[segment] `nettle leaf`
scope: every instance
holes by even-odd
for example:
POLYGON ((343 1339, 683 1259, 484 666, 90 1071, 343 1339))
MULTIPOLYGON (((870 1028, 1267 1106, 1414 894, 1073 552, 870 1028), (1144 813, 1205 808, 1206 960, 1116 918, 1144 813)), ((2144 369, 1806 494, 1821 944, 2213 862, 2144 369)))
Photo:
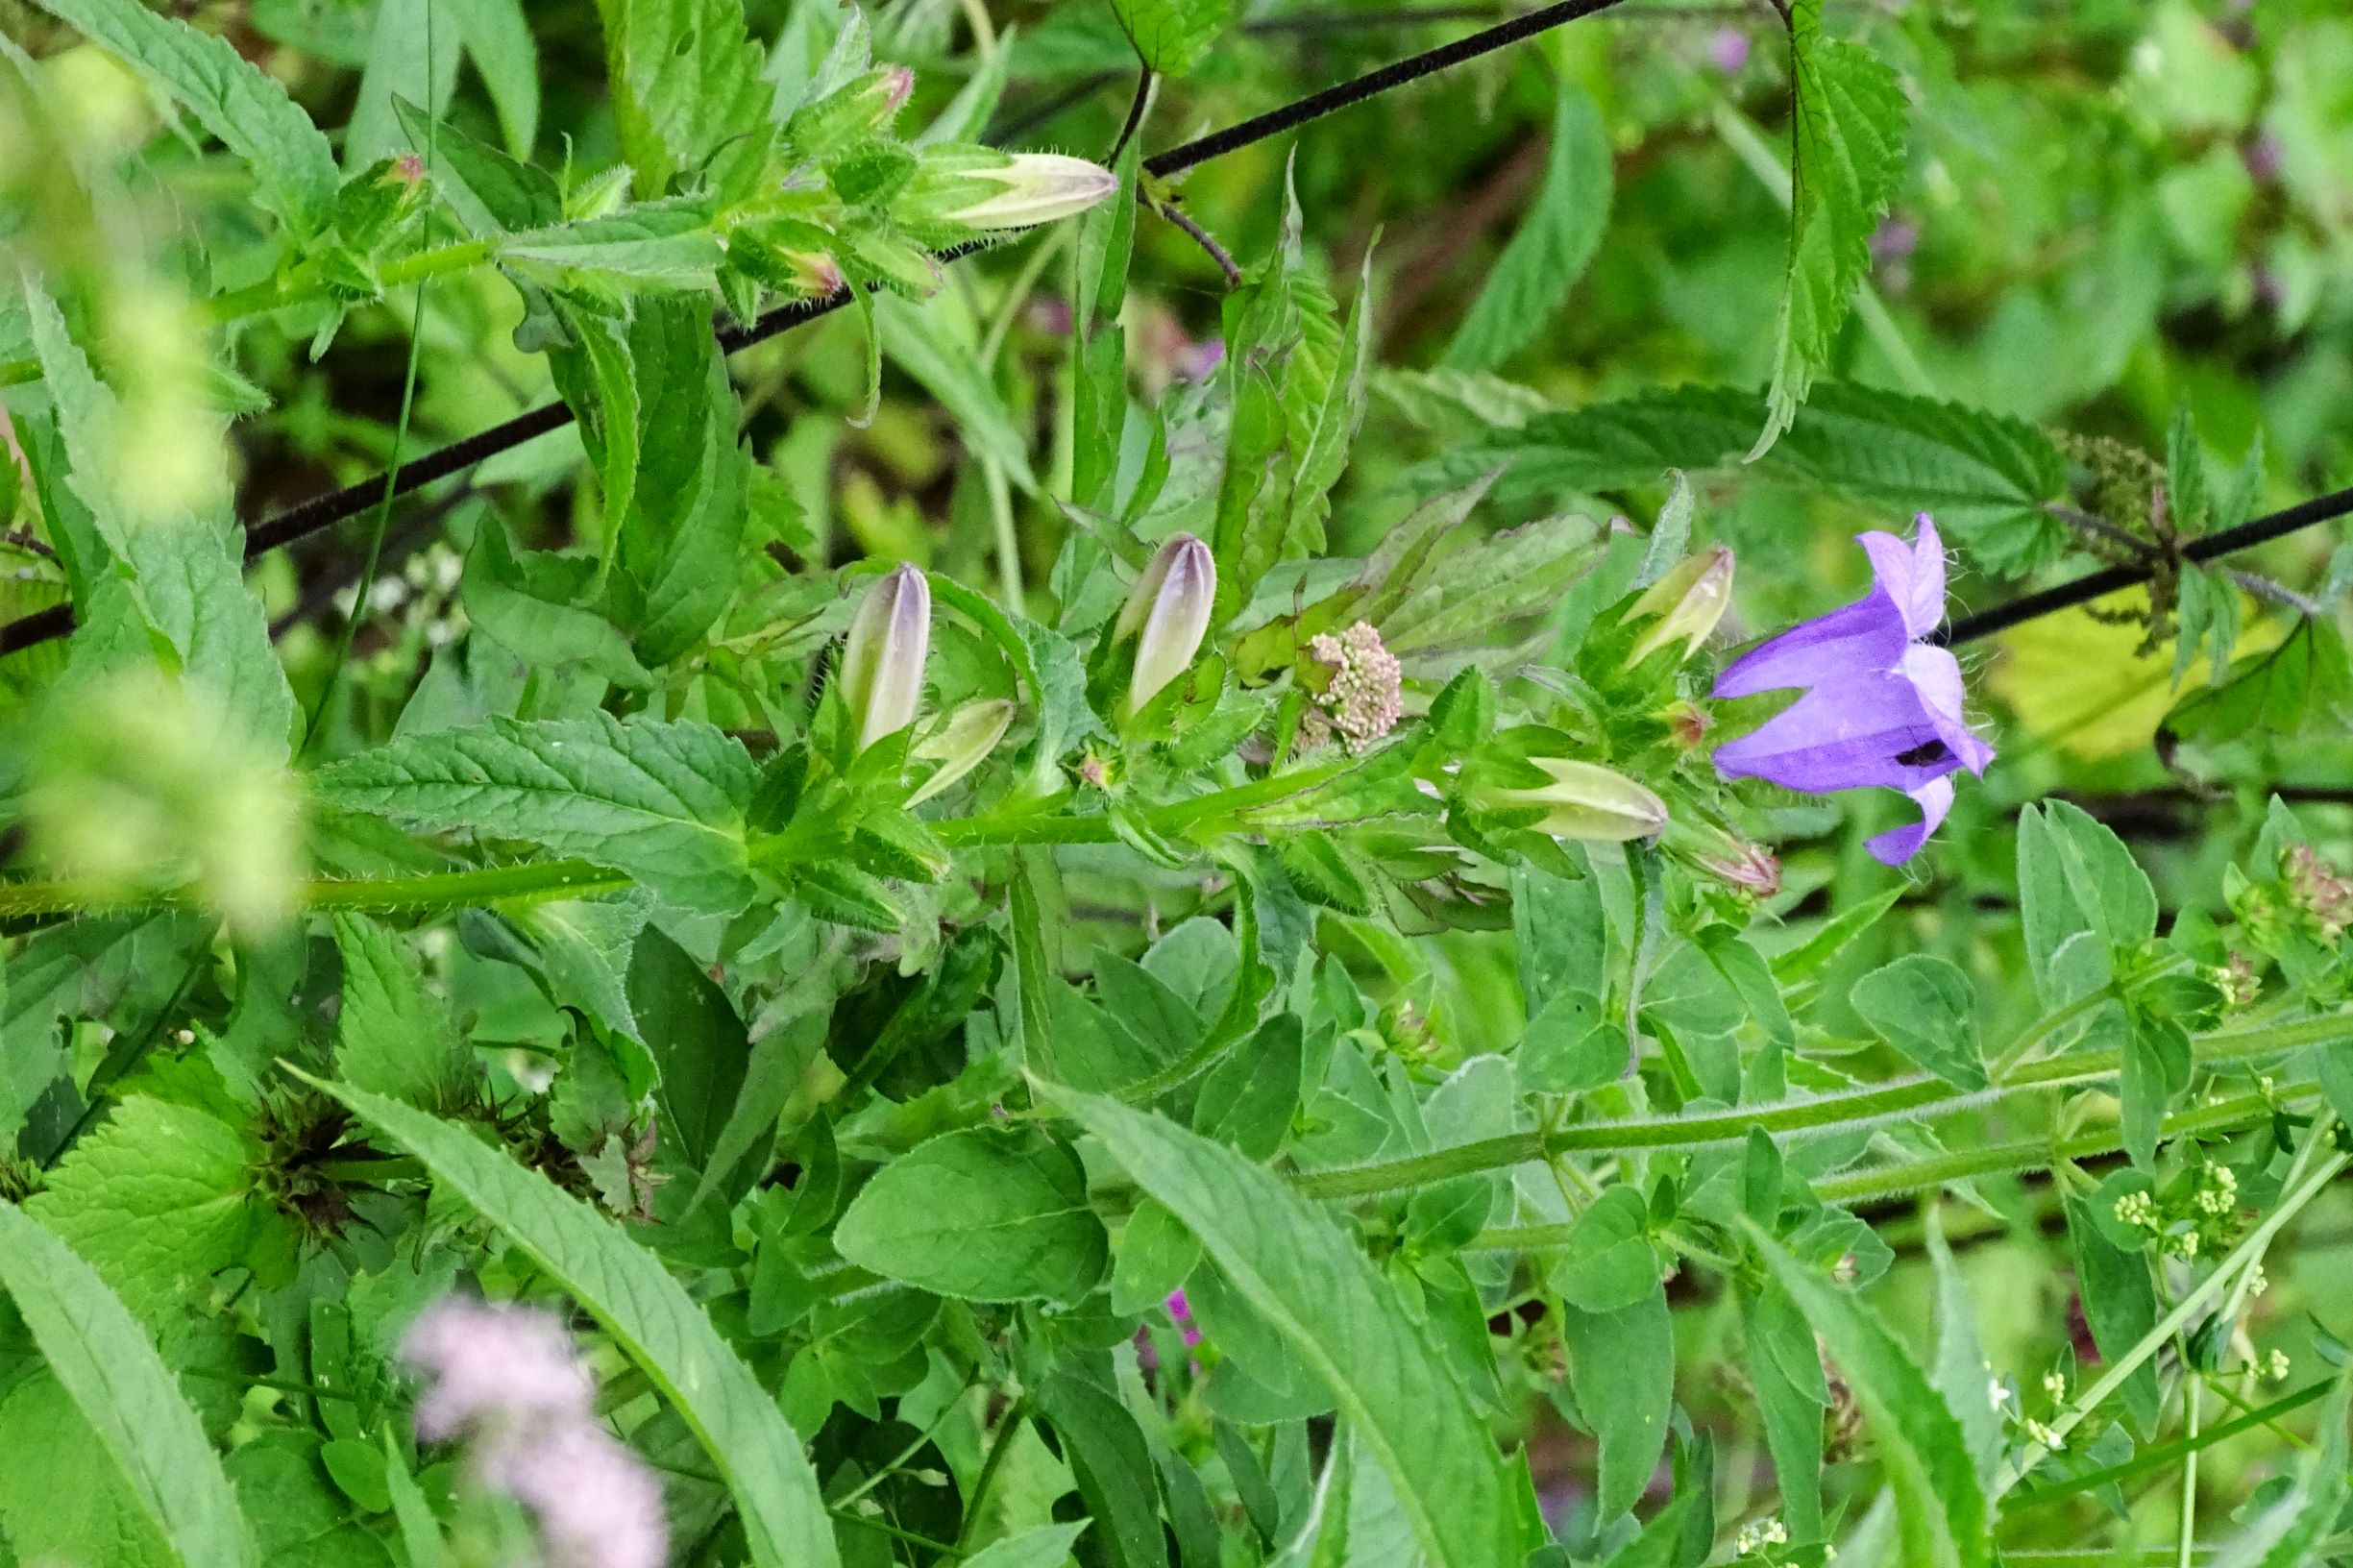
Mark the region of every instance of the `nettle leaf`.
POLYGON ((337 916, 333 921, 334 938, 344 969, 335 1060, 338 1072, 348 1081, 370 1090, 432 1108, 450 1107, 472 1078, 472 1054, 457 1034, 440 999, 429 992, 404 942, 365 916, 337 916))
POLYGON ((1605 125, 1588 93, 1565 76, 1559 85, 1547 166, 1532 206, 1495 263, 1473 305, 1441 357, 1440 366, 1452 372, 1490 371, 1539 336, 1587 266, 1607 225, 1614 182, 1614 164, 1605 125))
POLYGON ((53 1374, 92 1432, 156 1534, 183 1568, 252 1568, 260 1558, 217 1455, 145 1331, 85 1259, 15 1206, 0 1202, 0 1280, 53 1374))
POLYGON ((616 126, 639 196, 651 197, 701 182, 711 184, 723 196, 739 196, 764 164, 773 135, 767 117, 773 92, 762 74, 763 54, 748 38, 741 0, 600 0, 616 126))
POLYGON ((1325 286, 1307 271, 1296 195, 1289 195, 1283 228, 1271 254, 1226 302, 1224 376, 1231 410, 1212 541, 1216 560, 1220 620, 1248 602, 1258 583, 1277 561, 1311 555, 1324 544, 1330 491, 1342 470, 1364 408, 1371 344, 1369 268, 1359 282, 1356 306, 1343 327, 1325 286))
POLYGON ((417 735, 338 762, 313 775, 314 791, 331 805, 385 816, 418 828, 529 841, 634 877, 660 894, 689 908, 731 914, 752 895, 746 819, 758 770, 742 745, 715 727, 696 722, 625 723, 599 712, 578 720, 523 722, 500 719, 483 727, 417 735))
POLYGON ((1788 12, 1793 83, 1792 230, 1766 424, 1751 453, 1760 457, 1788 429, 1819 372, 1826 366, 1856 288, 1869 267, 1871 235, 1901 171, 1909 108, 1894 71, 1863 47, 1824 35, 1822 0, 1796 0, 1788 12))
POLYGON ((1233 16, 1233 0, 1112 0, 1112 10, 1144 65, 1158 74, 1180 77, 1188 74, 1204 59, 1233 16))
POLYGON ((1853 1007, 1875 1032, 1918 1066, 1965 1090, 1980 1090, 1989 1085, 1976 1022, 1974 991, 1966 975, 1949 962, 1932 955, 1912 954, 1861 977, 1849 993, 1853 1007))
MULTIPOLYGON (((2047 434, 2023 422, 1965 404, 1844 383, 1819 385, 1772 450, 1753 460, 1757 472, 1832 489, 1874 510, 1926 511, 1987 570, 2014 576, 2053 557, 2065 541, 2064 529, 2042 507, 2066 496, 2066 461, 2047 434)), ((1569 410, 1541 412, 1462 441, 1409 471, 1406 483, 1416 495, 1433 495, 1501 470, 1493 495, 1507 503, 1654 483, 1670 469, 1699 472, 1739 464, 1768 408, 1755 393, 1727 388, 1680 387, 1569 410)))
POLYGON ((1908 512, 1925 511, 1987 571, 2016 576, 2055 558, 2067 541, 2064 527, 2042 508, 2067 495, 2067 465, 2056 446, 2044 431, 2016 419, 1959 404, 1843 383, 1818 387, 1760 466, 1845 492, 1862 503, 1908 512))
POLYGON ((1751 1241, 1777 1283, 1789 1294, 1843 1370, 1861 1409, 1896 1502, 1903 1562, 1910 1568, 1986 1568, 1993 1560, 1987 1496, 1973 1462, 1968 1436, 1928 1380, 1886 1328, 1848 1291, 1834 1286, 1751 1223, 1751 1241))
POLYGON ((735 1498, 753 1562, 761 1568, 832 1568, 837 1561, 833 1531, 800 1439, 779 1407, 686 1290, 654 1255, 631 1241, 617 1224, 461 1127, 398 1101, 345 1085, 310 1080, 425 1164, 437 1185, 473 1207, 587 1311, 644 1372, 692 1432, 735 1498))
POLYGON ((118 1104, 108 1120, 75 1143, 50 1174, 46 1188, 26 1201, 26 1210, 69 1243, 101 1274, 123 1303, 144 1319, 157 1322, 200 1293, 216 1272, 240 1261, 261 1209, 250 1182, 261 1152, 243 1131, 199 1108, 135 1094, 118 1104))
POLYGON ((340 183, 331 145, 280 85, 225 39, 152 11, 138 0, 41 0, 42 6, 127 63, 184 107, 252 170, 260 204, 305 238, 328 228, 340 183))
POLYGON ((1967 1436, 1969 1451, 1980 1483, 1992 1497, 2004 1448, 2002 1410, 1993 1392, 1997 1386, 1991 1362, 1984 1353, 1969 1290, 1946 1240, 1938 1208, 1926 1206, 1926 1247, 1936 1281, 1937 1347, 1934 1373, 1936 1384, 1967 1436))
POLYGON ((1141 1188, 1192 1229, 1235 1293, 1275 1329, 1290 1354, 1313 1372, 1386 1475, 1427 1559, 1445 1568, 1517 1568, 1528 1549, 1508 1473, 1483 1423, 1442 1355, 1351 1238, 1272 1175, 1235 1153, 1154 1115, 1095 1096, 1054 1090, 1054 1098, 1097 1138, 1141 1188))

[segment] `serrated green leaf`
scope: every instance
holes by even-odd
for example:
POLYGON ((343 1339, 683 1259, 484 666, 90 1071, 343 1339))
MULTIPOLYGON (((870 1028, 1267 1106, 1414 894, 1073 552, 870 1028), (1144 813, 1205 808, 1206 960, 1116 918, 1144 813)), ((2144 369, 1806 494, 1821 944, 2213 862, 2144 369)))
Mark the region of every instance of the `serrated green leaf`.
POLYGON ((416 735, 335 763, 312 777, 319 797, 345 809, 375 813, 428 830, 468 830, 488 836, 527 840, 635 877, 662 895, 690 908, 732 913, 752 894, 745 816, 758 775, 743 746, 713 726, 694 722, 625 723, 601 713, 578 720, 522 722, 497 719, 484 727, 416 735))
POLYGON ((1505 1465, 1477 1412, 1441 1356, 1351 1239, 1273 1176, 1236 1154, 1161 1118, 1106 1098, 1058 1090, 1052 1096, 1097 1137, 1136 1182, 1191 1228, 1235 1291, 1276 1329, 1287 1346, 1325 1385, 1391 1482, 1428 1559, 1446 1568, 1518 1568, 1526 1550, 1505 1465))
POLYGON ((184 106, 252 170, 261 204, 304 237, 323 232, 330 221, 339 184, 333 153, 327 139, 279 84, 240 55, 227 40, 148 9, 137 0, 42 0, 43 8, 66 21, 184 106))
POLYGON ((0 1202, 0 1279, 53 1373, 88 1425, 150 1523, 183 1568, 251 1568, 259 1556, 216 1455, 145 1332, 85 1259, 17 1207, 0 1202))
POLYGON ((26 1201, 26 1211, 73 1246, 131 1311, 153 1323, 202 1292, 214 1273, 240 1261, 258 1211, 250 1181, 260 1152, 243 1132, 205 1111, 141 1094, 121 1101, 108 1120, 76 1142, 51 1173, 45 1189, 26 1201))
POLYGON ((1993 1559, 1986 1492, 1978 1481, 1965 1433, 1926 1378, 1882 1324, 1847 1291, 1837 1288, 1751 1223, 1751 1243, 1843 1369, 1875 1442, 1875 1453, 1896 1500, 1906 1568, 1987 1568, 1993 1559))
POLYGON ((471 1079, 471 1057, 439 999, 427 991, 413 958, 400 939, 376 922, 361 916, 337 916, 332 928, 345 973, 335 1060, 338 1073, 358 1087, 430 1108, 450 1108, 471 1079))
POLYGON ((626 635, 605 616, 574 601, 587 591, 591 563, 543 552, 517 557, 502 519, 486 514, 478 521, 461 577, 461 594, 472 626, 533 666, 558 668, 576 664, 621 687, 634 690, 652 686, 655 677, 637 659, 626 635))
POLYGON ((1157 74, 1175 77, 1186 76, 1204 59, 1233 16, 1232 0, 1112 0, 1112 10, 1144 65, 1157 74))
POLYGON ((1870 238, 1901 171, 1908 108, 1895 72, 1861 46, 1824 35, 1822 0, 1795 0, 1789 11, 1794 125, 1792 228, 1766 423, 1750 455, 1761 457, 1789 428, 1820 371, 1826 367, 1855 289, 1868 268, 1870 238))
POLYGON ((1532 207, 1505 248, 1439 361, 1444 369, 1460 372, 1490 371, 1540 335, 1590 261, 1607 223, 1615 177, 1612 155, 1599 110, 1582 88, 1564 75, 1559 85, 1546 168, 1532 207))
POLYGON ((748 39, 741 0, 599 0, 616 125, 640 197, 652 197, 702 182, 729 199, 744 194, 764 164, 773 135, 767 116, 773 94, 762 72, 762 52, 748 39))
POLYGON ((437 1184, 477 1210, 588 1311, 648 1376, 691 1431, 735 1497, 753 1562, 761 1568, 832 1568, 837 1561, 832 1529, 800 1439, 772 1397, 659 1259, 631 1241, 616 1223, 462 1128, 395 1100, 344 1085, 311 1080, 425 1164, 437 1184))

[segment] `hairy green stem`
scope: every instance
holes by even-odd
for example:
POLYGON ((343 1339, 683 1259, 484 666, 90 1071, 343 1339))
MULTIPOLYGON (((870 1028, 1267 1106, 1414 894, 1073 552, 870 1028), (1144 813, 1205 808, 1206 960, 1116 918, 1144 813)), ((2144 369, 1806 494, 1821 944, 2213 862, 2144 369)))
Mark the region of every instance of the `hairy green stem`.
MULTIPOLYGON (((314 303, 328 298, 331 292, 314 266, 306 263, 241 288, 228 291, 205 301, 199 308, 208 321, 217 326, 291 306, 314 303)), ((470 270, 493 259, 494 240, 469 239, 419 251, 386 263, 377 275, 383 292, 444 275, 470 270)), ((40 365, 36 357, 0 361, 0 387, 40 380, 40 365)))
MULTIPOLYGON (((1304 1174, 1295 1183, 1304 1195, 1324 1199, 1355 1198, 1411 1188, 1566 1153, 1680 1152, 1744 1140, 1753 1129, 1787 1135, 1824 1134, 1974 1109, 2026 1090, 2079 1085, 2115 1075, 2120 1066, 2119 1050, 2071 1053, 2023 1064, 2006 1081, 1980 1090, 1965 1090, 1937 1078, 1920 1077, 1806 1099, 1688 1116, 1639 1117, 1511 1134, 1405 1158, 1304 1174)), ((2257 1060, 2291 1050, 2353 1040, 2353 1014, 2304 1019, 2273 1028, 2205 1035, 2194 1042, 2198 1065, 2210 1066, 2257 1060)), ((1980 1159, 1992 1150, 1949 1157, 1959 1162, 1980 1159)), ((1826 1197, 1832 1182, 1816 1184, 1826 1197)))
POLYGON ((2015 1495, 2004 1511, 2018 1512, 2135 1478, 2255 1428, 2265 1426, 2325 1396, 2334 1384, 2332 1379, 2322 1378, 2294 1392, 2224 1422, 2204 1428, 2194 1434, 2145 1449, 2132 1458, 2105 1468, 2081 1474, 2015 1495))

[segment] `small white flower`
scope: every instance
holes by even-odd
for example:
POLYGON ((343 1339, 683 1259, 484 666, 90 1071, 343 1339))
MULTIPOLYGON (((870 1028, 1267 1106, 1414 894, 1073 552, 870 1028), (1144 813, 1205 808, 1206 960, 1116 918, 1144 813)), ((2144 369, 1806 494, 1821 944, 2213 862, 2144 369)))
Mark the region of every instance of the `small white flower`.
POLYGON ((1999 1378, 1989 1381, 1988 1391, 1989 1404, 1993 1409, 1998 1411, 2004 1409, 2009 1404, 2013 1397, 2010 1389, 1999 1378))
POLYGON ((2050 1452, 2063 1451, 2066 1446, 2064 1436, 2045 1422, 2034 1418, 2027 1418, 2023 1424, 2028 1436, 2037 1445, 2050 1452))

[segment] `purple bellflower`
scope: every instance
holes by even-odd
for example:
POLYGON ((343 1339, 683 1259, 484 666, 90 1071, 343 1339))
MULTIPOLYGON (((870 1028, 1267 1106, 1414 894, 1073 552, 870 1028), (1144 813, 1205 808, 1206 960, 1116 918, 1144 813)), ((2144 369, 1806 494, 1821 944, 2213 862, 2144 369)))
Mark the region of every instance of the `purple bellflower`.
POLYGON ((1949 650, 1919 641, 1943 620, 1946 572, 1941 540, 1928 515, 1922 513, 1913 543, 1875 529, 1857 536, 1873 566, 1875 584, 1866 598, 1777 635, 1735 661, 1721 674, 1711 695, 1721 699, 1778 689, 1801 688, 1799 698, 1757 729, 1718 748, 1714 761, 1728 778, 1760 777, 1794 791, 1814 794, 1866 787, 1889 787, 1907 793, 1921 807, 1923 820, 1872 837, 1867 847, 1881 862, 1896 866, 1911 858, 1947 816, 1953 799, 1952 773, 1963 767, 1979 776, 1994 755, 1992 747, 1965 726, 1960 668, 1949 650))

